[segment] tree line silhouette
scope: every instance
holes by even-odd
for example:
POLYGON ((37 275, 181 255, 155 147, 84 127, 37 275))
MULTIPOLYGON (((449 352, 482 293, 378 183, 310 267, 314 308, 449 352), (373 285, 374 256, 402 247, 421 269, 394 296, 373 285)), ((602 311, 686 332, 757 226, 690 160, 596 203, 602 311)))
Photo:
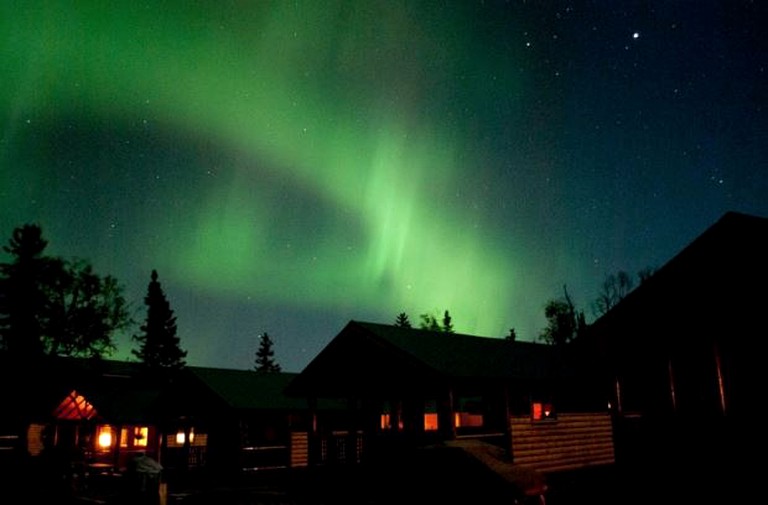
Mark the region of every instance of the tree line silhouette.
MULTIPOLYGON (((550 299, 544 304, 544 314, 547 321, 546 327, 542 329, 538 335, 538 340, 544 343, 552 345, 564 345, 574 340, 587 331, 588 324, 583 310, 578 310, 568 292, 567 285, 563 285, 563 295, 559 297, 550 299)), ((635 286, 632 276, 625 271, 621 270, 616 273, 606 275, 597 297, 591 304, 593 315, 599 317, 608 312, 633 290, 635 286)), ((453 333, 452 319, 448 310, 445 310, 441 324, 431 312, 420 314, 420 329, 449 333, 453 333)), ((408 328, 412 327, 408 314, 401 311, 395 318, 394 326, 408 328)), ((647 267, 637 272, 637 278, 640 284, 648 280, 655 272, 655 268, 647 267)), ((514 342, 517 338, 517 331, 512 327, 504 338, 514 342)))
MULTIPOLYGON (((12 257, 8 262, 0 263, 0 350, 23 363, 28 363, 44 356, 61 356, 104 359, 116 351, 115 334, 138 324, 130 314, 122 285, 112 275, 102 276, 94 272, 92 265, 84 259, 67 260, 45 254, 49 242, 44 238, 41 226, 37 224, 26 224, 14 229, 8 244, 1 249, 12 257)), ((176 317, 160 282, 157 270, 152 269, 144 300, 146 315, 137 332, 130 337, 136 346, 130 353, 150 371, 175 370, 185 367, 187 351, 183 349, 177 331, 176 317)), ((274 357, 274 342, 266 332, 260 336, 254 367, 258 372, 278 372, 282 369, 274 357)))
MULTIPOLYGON (((45 255, 47 243, 38 224, 26 224, 13 230, 10 240, 3 250, 11 256, 11 261, 0 264, 0 349, 24 361, 47 355, 99 358, 107 357, 116 351, 114 335, 136 324, 130 314, 123 287, 113 276, 94 273, 91 263, 82 259, 67 259, 45 255)), ((186 365, 187 351, 183 350, 177 333, 176 318, 159 280, 158 272, 152 269, 145 298, 146 316, 137 333, 131 336, 137 347, 130 353, 150 369, 179 369, 186 365)), ((537 336, 540 341, 554 345, 568 344, 588 328, 583 310, 578 311, 565 285, 562 296, 548 300, 543 307, 547 325, 537 336)), ((592 304, 593 313, 597 318, 610 310, 634 289, 634 279, 624 271, 606 276, 598 296, 592 304)), ((254 362, 254 370, 267 373, 282 371, 274 357, 274 342, 267 332, 260 334, 254 362)), ((441 319, 430 312, 419 314, 419 329, 453 334, 454 326, 449 310, 445 310, 441 319)), ((400 312, 394 322, 394 326, 412 328, 408 314, 400 312)), ((640 284, 650 278, 655 270, 648 267, 637 274, 640 284)), ((513 341, 517 338, 516 330, 511 327, 505 339, 513 341)))

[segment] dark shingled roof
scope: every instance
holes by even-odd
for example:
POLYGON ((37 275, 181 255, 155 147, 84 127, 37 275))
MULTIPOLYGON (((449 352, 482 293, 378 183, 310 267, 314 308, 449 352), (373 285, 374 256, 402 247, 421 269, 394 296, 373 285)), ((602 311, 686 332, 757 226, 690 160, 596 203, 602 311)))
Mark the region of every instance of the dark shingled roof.
POLYGON ((335 397, 351 394, 376 394, 385 395, 395 391, 434 390, 450 382, 526 382, 544 380, 550 377, 557 350, 549 346, 527 342, 513 342, 503 339, 439 332, 359 321, 350 321, 341 331, 290 384, 287 394, 335 397))
POLYGON ((57 383, 67 383, 81 394, 96 408, 99 418, 111 422, 134 423, 147 422, 152 418, 153 408, 164 384, 145 380, 143 376, 144 369, 142 363, 103 359, 99 360, 72 358, 59 358, 60 368, 58 377, 52 379, 57 383))
POLYGON ((289 383, 297 374, 280 372, 276 373, 259 373, 254 371, 196 367, 187 367, 187 371, 197 378, 206 385, 229 406, 236 409, 294 410, 308 408, 305 400, 285 396, 284 390, 289 383))
POLYGON ((82 395, 95 407, 99 419, 115 423, 125 423, 144 422, 151 417, 154 404, 164 384, 145 380, 142 375, 142 364, 103 359, 44 356, 22 367, 12 362, 10 356, 0 356, 0 388, 6 396, 24 395, 29 414, 43 421, 53 413, 57 405, 73 390, 82 395))
POLYGON ((708 228, 609 311, 593 323, 591 331, 595 334, 612 331, 615 325, 627 327, 637 326, 636 320, 643 322, 655 318, 664 321, 674 317, 691 321, 706 315, 707 319, 724 312, 727 307, 738 307, 735 312, 750 313, 748 309, 759 297, 754 296, 752 287, 761 288, 768 279, 768 219, 736 212, 727 212, 716 222, 708 228))
POLYGON ((391 325, 354 321, 352 323, 367 332, 368 336, 386 342, 413 357, 440 374, 449 377, 478 378, 541 378, 547 373, 552 357, 553 346, 521 341, 512 342, 501 338, 485 337, 398 327, 391 325))

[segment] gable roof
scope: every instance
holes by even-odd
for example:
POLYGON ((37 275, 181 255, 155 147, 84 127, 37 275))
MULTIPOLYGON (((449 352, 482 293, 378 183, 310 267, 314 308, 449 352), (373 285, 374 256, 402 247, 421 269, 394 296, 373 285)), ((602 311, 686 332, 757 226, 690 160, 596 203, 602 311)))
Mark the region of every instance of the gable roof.
POLYGON ((132 423, 145 422, 152 417, 152 409, 164 384, 148 381, 142 376, 143 368, 141 363, 99 359, 47 356, 26 363, 22 366, 11 362, 11 356, 0 356, 0 363, 9 366, 0 366, 2 381, 0 387, 8 397, 19 397, 23 399, 27 415, 42 422, 53 416, 59 405, 74 391, 92 405, 97 419, 112 423, 132 423))
POLYGON ((511 342, 504 339, 439 332, 360 321, 350 321, 345 327, 291 383, 288 389, 289 394, 343 395, 353 393, 382 393, 393 390, 406 391, 421 388, 427 389, 446 382, 496 380, 528 381, 546 379, 550 374, 555 349, 549 346, 527 342, 511 342))
POLYGON ((484 337, 400 327, 389 325, 365 322, 353 322, 373 337, 388 343, 418 360, 436 372, 447 377, 482 378, 528 378, 539 377, 547 371, 553 348, 546 345, 521 341, 512 342, 501 338, 484 337))
POLYGON ((593 334, 602 335, 620 330, 676 321, 686 324, 712 325, 715 320, 729 320, 729 324, 741 324, 735 315, 750 316, 764 299, 761 294, 755 295, 752 286, 762 287, 768 280, 768 219, 736 212, 728 212, 696 238, 609 311, 591 325, 593 334))
POLYGON ((62 358, 57 359, 59 365, 57 369, 58 376, 52 380, 61 386, 69 386, 83 396, 96 409, 97 418, 112 423, 147 423, 153 418, 153 409, 162 389, 165 384, 147 380, 144 375, 145 369, 141 363, 102 359, 62 358))
POLYGON ((307 404, 303 399, 288 397, 283 393, 290 381, 298 374, 281 372, 275 373, 260 373, 253 371, 198 367, 189 366, 186 371, 202 383, 228 406, 234 409, 291 410, 307 409, 307 404))

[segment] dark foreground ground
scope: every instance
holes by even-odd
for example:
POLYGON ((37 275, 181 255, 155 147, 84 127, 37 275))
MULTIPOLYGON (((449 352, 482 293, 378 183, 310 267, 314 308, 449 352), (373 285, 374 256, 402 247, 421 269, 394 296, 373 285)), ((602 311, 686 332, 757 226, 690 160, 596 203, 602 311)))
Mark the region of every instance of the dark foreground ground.
MULTIPOLYGON (((265 471, 225 478, 166 479, 167 505, 345 505, 379 505, 396 503, 489 504, 541 503, 534 497, 524 497, 520 491, 474 460, 456 451, 428 451, 422 450, 391 459, 383 459, 377 463, 340 467, 265 471)), ((737 462, 717 462, 701 460, 683 464, 673 461, 628 465, 615 465, 564 472, 546 476, 548 489, 544 499, 547 505, 602 504, 735 503, 760 495, 761 482, 756 475, 749 478, 737 462)), ((157 493, 142 494, 137 482, 122 476, 105 475, 92 478, 73 492, 67 486, 56 489, 36 475, 12 475, 7 472, 3 475, 0 504, 100 504, 109 505, 158 504, 157 493)))

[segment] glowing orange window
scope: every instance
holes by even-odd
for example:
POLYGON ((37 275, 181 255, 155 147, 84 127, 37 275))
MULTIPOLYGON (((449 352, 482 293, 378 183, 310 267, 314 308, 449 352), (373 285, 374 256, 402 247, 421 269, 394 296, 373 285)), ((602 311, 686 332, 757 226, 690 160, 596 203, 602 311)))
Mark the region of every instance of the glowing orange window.
POLYGON ((424 413, 424 431, 436 431, 438 428, 438 413, 424 413))

